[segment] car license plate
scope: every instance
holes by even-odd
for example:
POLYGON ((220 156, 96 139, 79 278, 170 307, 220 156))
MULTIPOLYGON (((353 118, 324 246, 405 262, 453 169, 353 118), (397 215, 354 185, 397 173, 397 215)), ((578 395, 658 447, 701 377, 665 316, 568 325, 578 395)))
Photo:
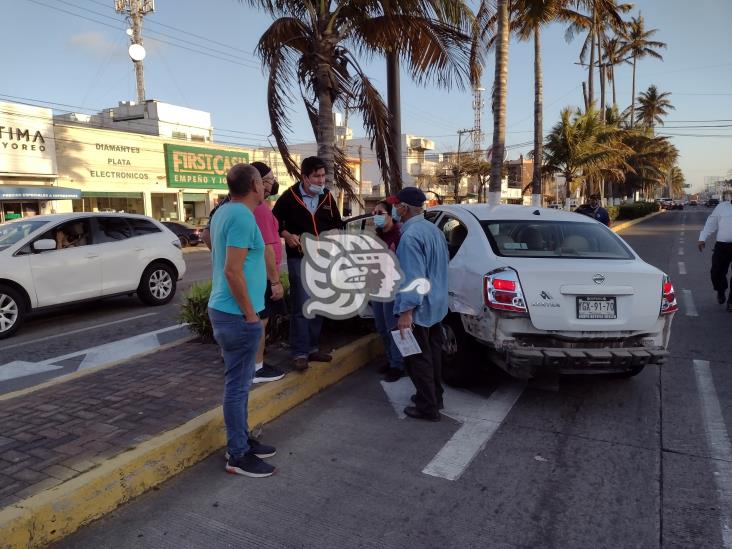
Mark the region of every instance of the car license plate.
POLYGON ((577 319, 617 319, 616 301, 616 297, 592 296, 581 296, 577 298, 577 319))

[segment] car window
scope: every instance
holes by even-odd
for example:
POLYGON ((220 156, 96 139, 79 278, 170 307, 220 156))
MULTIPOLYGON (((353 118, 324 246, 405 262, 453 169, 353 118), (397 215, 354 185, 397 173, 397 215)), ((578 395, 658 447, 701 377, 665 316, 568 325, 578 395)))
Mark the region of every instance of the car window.
POLYGON ((531 221, 513 220, 509 221, 480 221, 495 253, 500 256, 519 257, 583 258, 598 259, 634 259, 633 254, 619 237, 600 224, 563 221, 545 221, 541 222, 531 221))
POLYGON ((372 235, 376 235, 376 228, 373 216, 369 215, 346 223, 345 225, 347 233, 367 233, 372 235))
POLYGON ((139 236, 162 232, 160 228, 152 222, 148 220, 136 218, 127 218, 128 223, 132 227, 132 231, 135 236, 139 236))
POLYGON ((428 211, 424 213, 424 215, 425 219, 433 223, 435 223, 442 212, 438 210, 434 210, 432 211, 428 211))
POLYGON ((48 222, 40 220, 19 220, 0 224, 0 251, 15 244, 48 222))
POLYGON ((109 242, 123 240, 132 236, 132 230, 125 218, 119 217, 97 217, 97 223, 100 240, 102 242, 109 242))
POLYGON ((442 230, 447 242, 450 260, 455 256, 465 240, 468 233, 467 229, 464 224, 457 219, 446 214, 439 222, 438 227, 442 230))
POLYGON ((52 228, 34 240, 49 239, 56 241, 56 250, 79 247, 88 245, 92 243, 90 224, 88 219, 78 219, 65 222, 52 228))

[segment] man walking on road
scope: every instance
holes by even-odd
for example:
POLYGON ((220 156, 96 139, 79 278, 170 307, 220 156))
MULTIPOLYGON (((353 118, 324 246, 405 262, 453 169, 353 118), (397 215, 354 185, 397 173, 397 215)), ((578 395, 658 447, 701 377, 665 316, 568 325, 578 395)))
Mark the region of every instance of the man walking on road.
POLYGON ((290 328, 290 344, 294 361, 293 368, 299 371, 307 369, 308 361, 325 362, 332 360, 331 355, 320 351, 318 346, 323 320, 321 316, 309 319, 304 316, 303 307, 308 298, 301 276, 301 269, 303 254, 300 238, 303 233, 308 233, 317 237, 321 233, 329 230, 342 228, 342 220, 336 201, 325 187, 326 168, 324 163, 319 157, 306 157, 301 164, 302 182, 291 187, 280 196, 272 210, 279 223, 280 234, 285 240, 292 306, 290 328))
POLYGON ((431 284, 430 291, 425 295, 415 291, 397 293, 394 304, 394 313, 399 315, 397 327, 402 335, 411 328, 422 353, 405 358, 406 370, 417 390, 412 399, 415 405, 404 408, 404 413, 413 418, 439 422, 441 418, 439 411, 442 407, 442 369, 441 358, 443 337, 441 323, 448 310, 448 269, 449 255, 445 237, 435 225, 424 218, 423 207, 426 197, 422 191, 414 187, 406 187, 388 200, 392 205, 392 218, 397 222, 402 221, 401 237, 396 254, 404 274, 403 287, 407 286, 418 278, 426 278, 431 284))
POLYGON ((608 226, 610 225, 610 220, 609 215, 606 209, 602 207, 600 202, 601 198, 599 193, 592 193, 589 198, 590 199, 589 204, 584 204, 578 207, 575 212, 588 216, 608 226))
POLYGON ((256 352, 263 333, 258 311, 264 309, 264 295, 267 281, 264 254, 265 246, 253 212, 264 201, 264 190, 261 177, 255 168, 247 164, 237 164, 228 171, 227 180, 231 200, 219 209, 211 223, 212 259, 212 288, 209 303, 209 314, 215 338, 223 352, 225 368, 225 384, 223 408, 227 434, 227 472, 254 477, 268 477, 276 470, 260 458, 273 456, 276 452, 274 447, 264 445, 249 437, 247 418, 248 397, 254 374, 256 352))
POLYGON ((717 293, 718 304, 723 304, 727 300, 727 311, 732 312, 732 290, 727 297, 727 290, 732 284, 732 277, 728 284, 727 275, 732 259, 732 202, 732 191, 725 191, 723 201, 719 203, 708 217, 699 237, 698 247, 700 252, 704 250, 707 238, 716 233, 716 242, 713 252, 710 275, 714 289, 717 293))

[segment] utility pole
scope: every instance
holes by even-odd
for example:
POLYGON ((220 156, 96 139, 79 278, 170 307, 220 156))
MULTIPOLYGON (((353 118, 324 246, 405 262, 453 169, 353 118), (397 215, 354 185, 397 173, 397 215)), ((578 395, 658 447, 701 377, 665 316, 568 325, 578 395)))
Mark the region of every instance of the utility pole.
POLYGON ((392 151, 392 157, 394 161, 389 163, 390 169, 390 186, 386 190, 386 194, 394 194, 400 190, 402 186, 402 169, 401 128, 400 89, 399 61, 397 52, 390 52, 386 54, 387 68, 387 91, 388 107, 391 117, 391 128, 390 135, 393 146, 392 151))
POLYGON ((458 203, 459 192, 459 188, 462 176, 461 171, 461 143, 463 134, 474 134, 474 128, 472 129, 466 129, 458 130, 458 143, 457 156, 456 167, 453 171, 455 177, 454 186, 454 195, 455 203, 458 203))
POLYGON ((141 104, 145 101, 145 92, 143 62, 145 55, 141 33, 142 29, 142 21, 145 15, 154 11, 154 0, 115 0, 115 8, 116 12, 125 14, 130 26, 127 32, 130 37, 130 41, 129 54, 133 61, 136 79, 137 102, 141 104))
POLYGON ((473 144, 473 151, 477 156, 480 152, 482 148, 483 135, 482 131, 481 122, 482 111, 483 107, 482 93, 486 89, 477 85, 474 89, 473 105, 474 113, 473 144))

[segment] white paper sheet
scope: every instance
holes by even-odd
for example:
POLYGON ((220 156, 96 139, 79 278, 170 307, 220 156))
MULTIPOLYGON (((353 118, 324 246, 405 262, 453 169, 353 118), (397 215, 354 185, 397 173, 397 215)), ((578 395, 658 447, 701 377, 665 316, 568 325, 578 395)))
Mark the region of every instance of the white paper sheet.
POLYGON ((404 331, 404 339, 399 330, 394 330, 390 332, 395 342, 398 349, 403 357, 405 357, 421 353, 422 351, 411 329, 411 328, 404 331))

